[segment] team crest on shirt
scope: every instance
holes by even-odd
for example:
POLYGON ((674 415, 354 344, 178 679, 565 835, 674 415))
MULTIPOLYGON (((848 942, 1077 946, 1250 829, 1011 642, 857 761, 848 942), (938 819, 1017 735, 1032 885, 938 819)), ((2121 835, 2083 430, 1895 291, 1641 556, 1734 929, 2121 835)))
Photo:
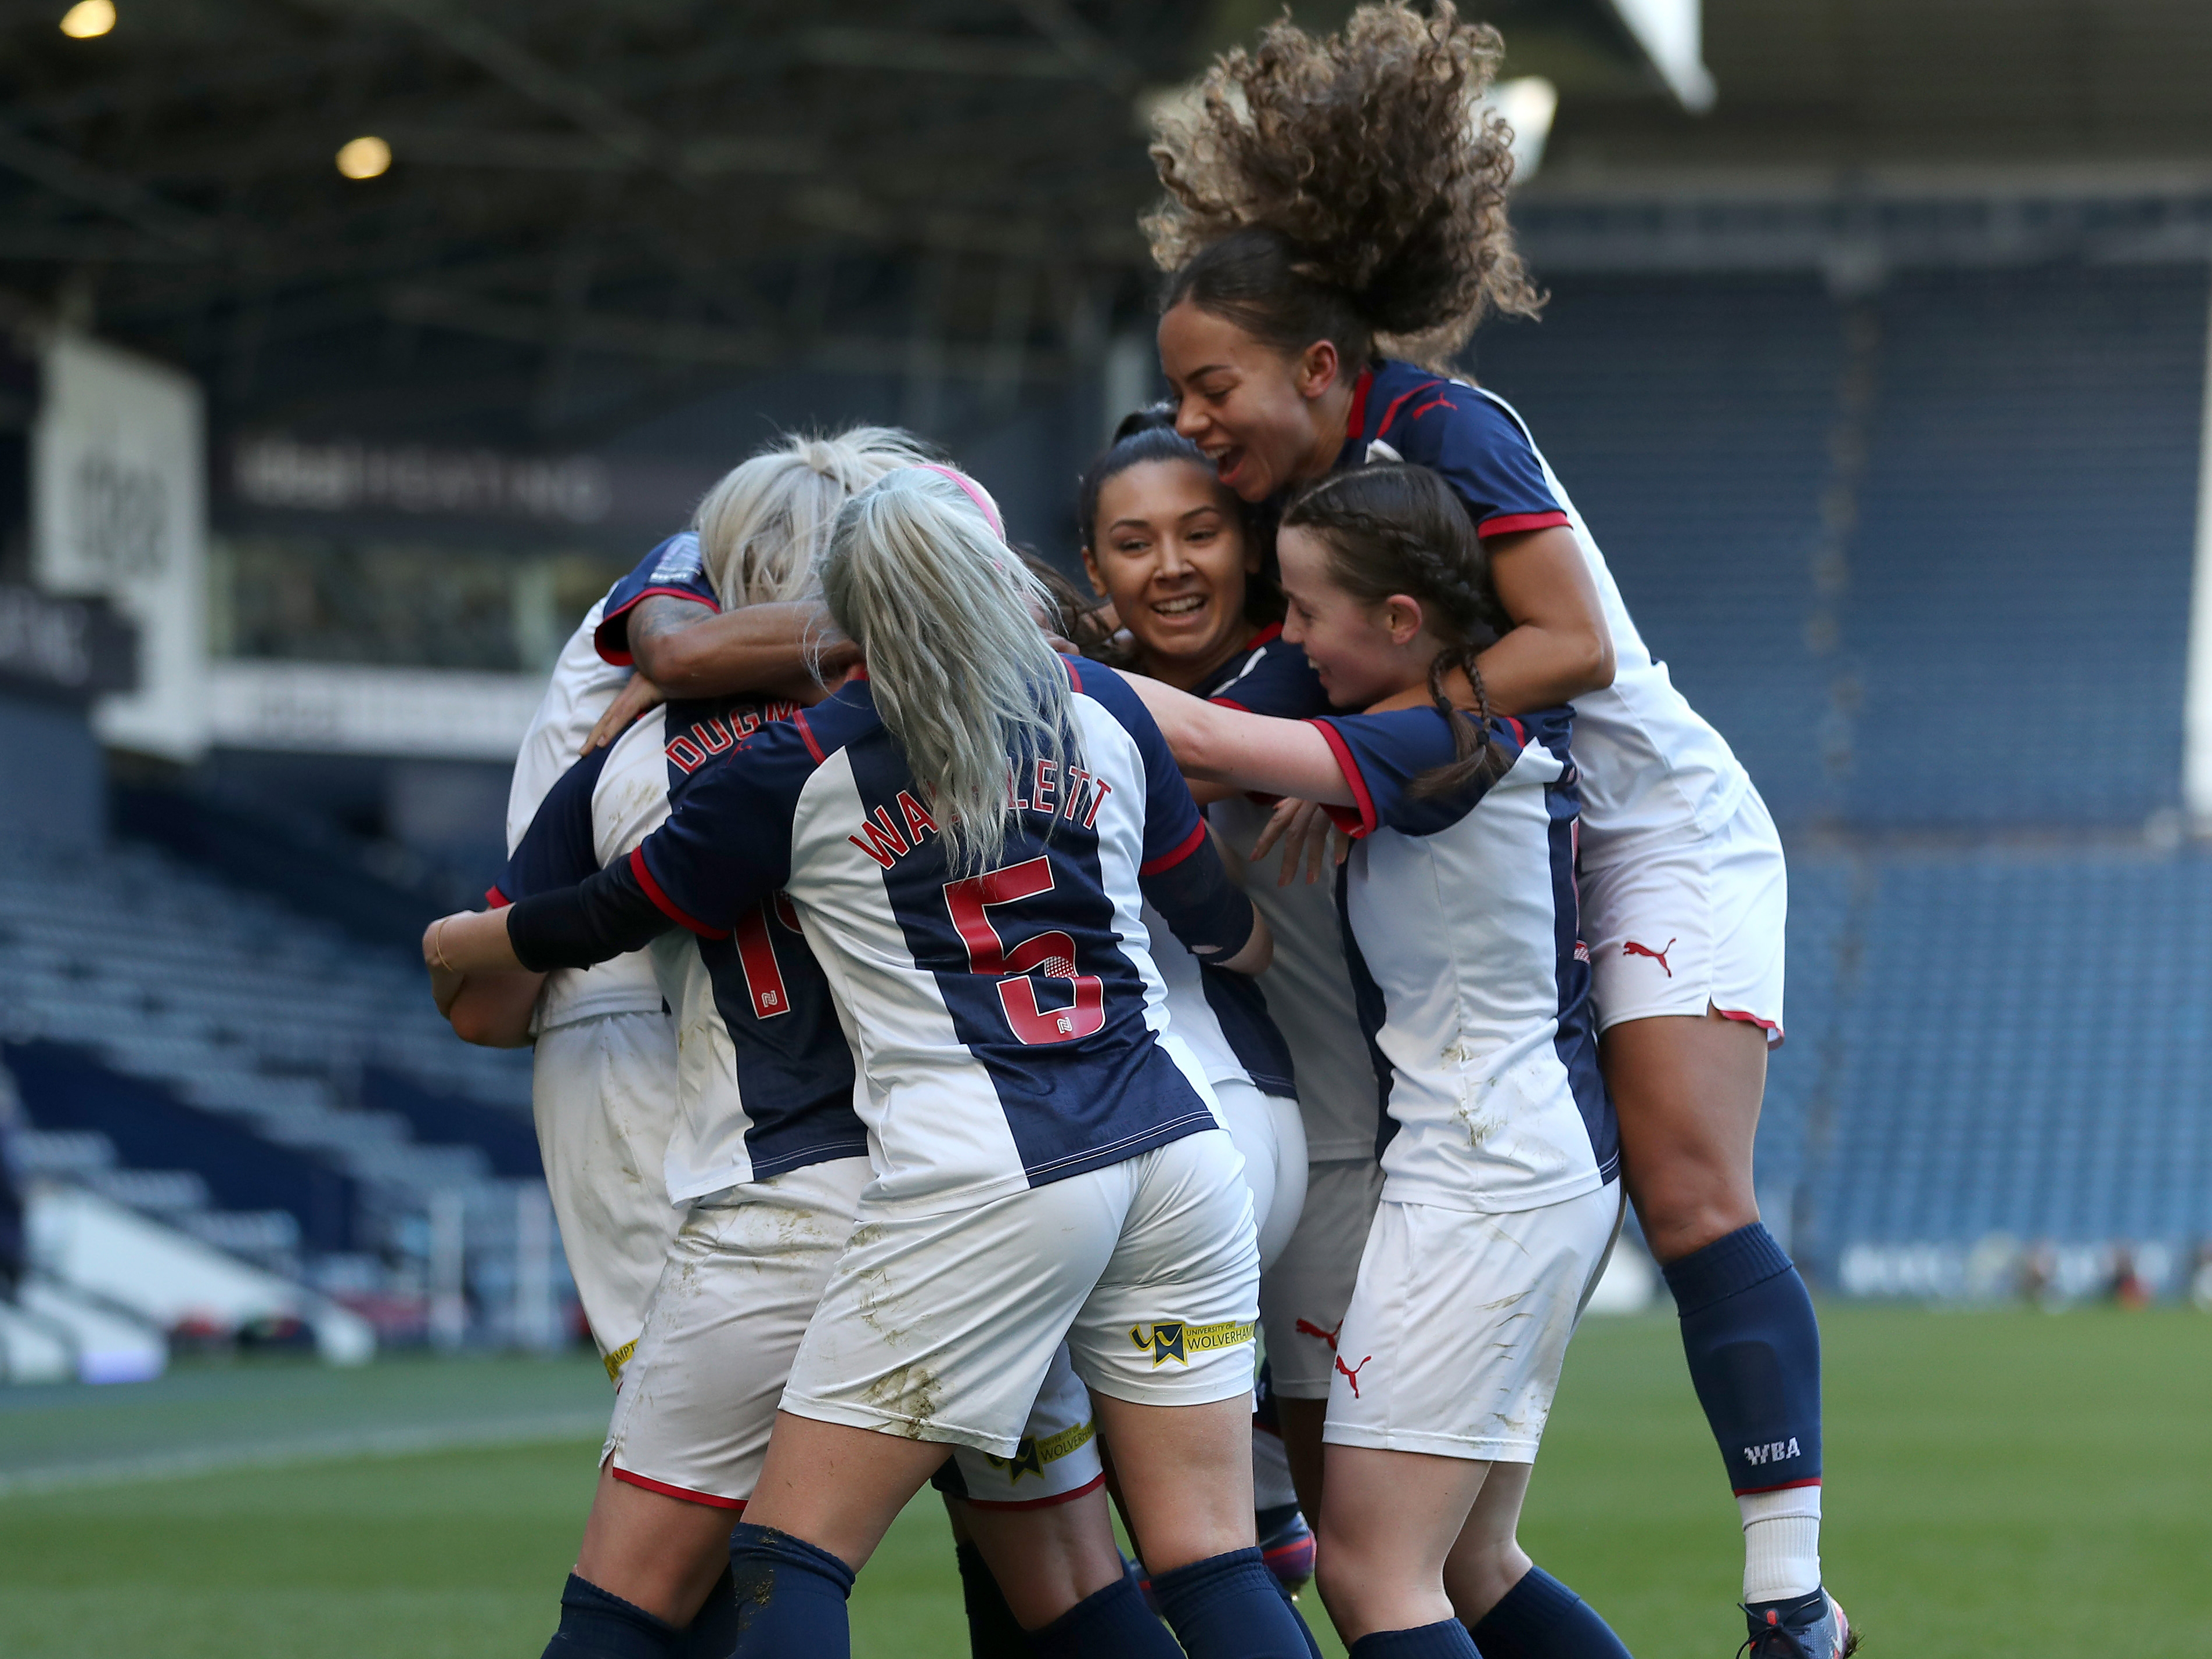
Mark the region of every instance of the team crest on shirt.
POLYGON ((1010 1484, 1017 1484, 1025 1474, 1043 1477, 1045 1466, 1064 1457, 1095 1438, 1096 1424, 1087 1421, 1048 1437, 1023 1437, 1011 1458, 985 1453, 987 1462, 1006 1474, 1010 1484))
POLYGON ((1155 1321, 1148 1326, 1132 1326, 1128 1335, 1138 1352, 1150 1352, 1154 1370, 1170 1359, 1187 1366, 1191 1354, 1219 1351, 1253 1341, 1256 1322, 1229 1321, 1208 1325, 1191 1325, 1181 1321, 1155 1321))

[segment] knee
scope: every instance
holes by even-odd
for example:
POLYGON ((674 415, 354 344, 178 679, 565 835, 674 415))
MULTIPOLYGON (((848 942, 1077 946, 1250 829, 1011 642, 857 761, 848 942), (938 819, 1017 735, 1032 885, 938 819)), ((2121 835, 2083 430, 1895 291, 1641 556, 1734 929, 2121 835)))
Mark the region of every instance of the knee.
POLYGON ((1534 1564, 1512 1535, 1471 1547, 1465 1544, 1455 1551, 1448 1567, 1448 1589, 1455 1615, 1470 1625, 1479 1621, 1498 1605, 1530 1569, 1534 1564))
POLYGON ((1629 1172, 1638 1219, 1654 1257, 1662 1265, 1678 1260, 1760 1219, 1749 1175, 1711 1162, 1676 1155, 1671 1158, 1647 1158, 1644 1168, 1629 1172))

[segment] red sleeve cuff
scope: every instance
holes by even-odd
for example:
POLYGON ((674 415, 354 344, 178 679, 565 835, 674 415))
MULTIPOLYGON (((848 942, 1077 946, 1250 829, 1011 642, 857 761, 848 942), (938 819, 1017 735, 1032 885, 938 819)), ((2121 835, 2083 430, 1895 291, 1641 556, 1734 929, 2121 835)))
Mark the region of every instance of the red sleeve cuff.
POLYGON ((509 905, 512 902, 495 884, 488 889, 484 896, 488 908, 495 910, 509 905))
POLYGON ((1494 517, 1480 522, 1477 526, 1478 537, 1483 538, 1568 526, 1571 521, 1565 511, 1553 511, 1510 514, 1494 517))
POLYGON ((1324 736, 1354 797, 1355 807, 1328 805, 1324 808, 1339 828, 1355 839, 1370 834, 1380 826, 1373 800, 1357 760, 1339 731, 1326 718, 1310 720, 1324 736))
POLYGON ((718 608, 708 598, 692 590, 678 587, 647 587, 611 612, 604 615, 593 635, 593 644, 603 659, 616 666, 633 666, 635 654, 627 650, 627 629, 622 619, 644 599, 658 595, 675 598, 698 604, 714 612, 718 608))
POLYGON ((647 898, 665 915, 687 929, 702 937, 720 939, 731 937, 731 930, 714 928, 692 917, 670 898, 654 878, 645 860, 641 845, 629 854, 630 870, 647 898))
POLYGON ((1142 863, 1138 872, 1141 876, 1151 876, 1173 867, 1192 855, 1204 841, 1206 834, 1206 827, 1202 818, 1192 829, 1190 832, 1176 848, 1166 853, 1142 863))

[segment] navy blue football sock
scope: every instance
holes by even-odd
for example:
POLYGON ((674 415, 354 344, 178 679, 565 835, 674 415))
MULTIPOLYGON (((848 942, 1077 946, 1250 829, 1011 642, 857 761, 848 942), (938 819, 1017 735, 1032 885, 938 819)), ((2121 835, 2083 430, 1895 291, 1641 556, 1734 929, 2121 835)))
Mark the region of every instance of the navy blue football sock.
POLYGON ((1719 1445, 1733 1489, 1739 1493, 1815 1482, 1821 1475, 1820 1332, 1810 1297, 1792 1262, 1762 1224, 1741 1229, 1665 1267, 1664 1274, 1678 1305, 1683 1341, 1693 1385, 1719 1445))
POLYGON ((1431 1625, 1407 1629, 1372 1632, 1349 1645, 1349 1659, 1483 1659, 1465 1626, 1455 1620, 1445 1620, 1431 1625))
POLYGON ((1317 1640, 1306 1621, 1297 1610, 1293 1592, 1271 1565, 1269 1571, 1285 1607, 1289 1611, 1298 1632, 1304 1639, 1309 1659, 1324 1659, 1317 1640))
POLYGON ((778 1659, 803 1655, 808 1659, 850 1659, 849 1631, 847 1602, 855 1577, 851 1569, 833 1554, 796 1537, 767 1527, 739 1522, 732 1536, 732 1570, 738 1635, 732 1659, 778 1659))
POLYGON ((1014 1617, 996 1580, 973 1541, 957 1543, 956 1555, 969 1627, 971 1659, 1024 1659, 1032 1651, 1028 1637, 1014 1617))
POLYGON ((728 1659, 735 1646, 737 1633, 736 1610, 732 1577, 726 1565, 675 1649, 679 1659, 728 1659))
POLYGON ((678 1627, 571 1573, 561 1595, 562 1616, 558 1628, 544 1650, 543 1659, 672 1659, 683 1634, 678 1627))
POLYGON ((1627 1650, 1601 1618, 1570 1588, 1534 1566, 1472 1629, 1473 1639, 1485 1659, 1632 1659, 1627 1650))
POLYGON ((1261 1552, 1254 1547, 1205 1559, 1151 1577, 1152 1591, 1170 1626, 1192 1659, 1308 1659, 1311 1638, 1267 1567, 1261 1552))
POLYGON ((1182 1650, 1145 1601, 1135 1571, 1131 1568, 1120 1580, 1085 1598, 1068 1612, 1029 1637, 1027 1651, 1050 1659, 1119 1659, 1127 1655, 1137 1659, 1181 1659, 1182 1650))

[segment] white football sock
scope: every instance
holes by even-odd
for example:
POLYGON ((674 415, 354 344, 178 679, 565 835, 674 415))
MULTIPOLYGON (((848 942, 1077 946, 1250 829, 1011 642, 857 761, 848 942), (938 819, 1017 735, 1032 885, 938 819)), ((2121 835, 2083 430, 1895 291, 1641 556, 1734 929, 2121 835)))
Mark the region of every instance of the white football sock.
POLYGON ((1741 1495, 1738 1499, 1747 1547, 1742 1597, 1747 1603, 1769 1602, 1802 1597, 1820 1587, 1819 1550, 1821 1487, 1808 1486, 1741 1495))

